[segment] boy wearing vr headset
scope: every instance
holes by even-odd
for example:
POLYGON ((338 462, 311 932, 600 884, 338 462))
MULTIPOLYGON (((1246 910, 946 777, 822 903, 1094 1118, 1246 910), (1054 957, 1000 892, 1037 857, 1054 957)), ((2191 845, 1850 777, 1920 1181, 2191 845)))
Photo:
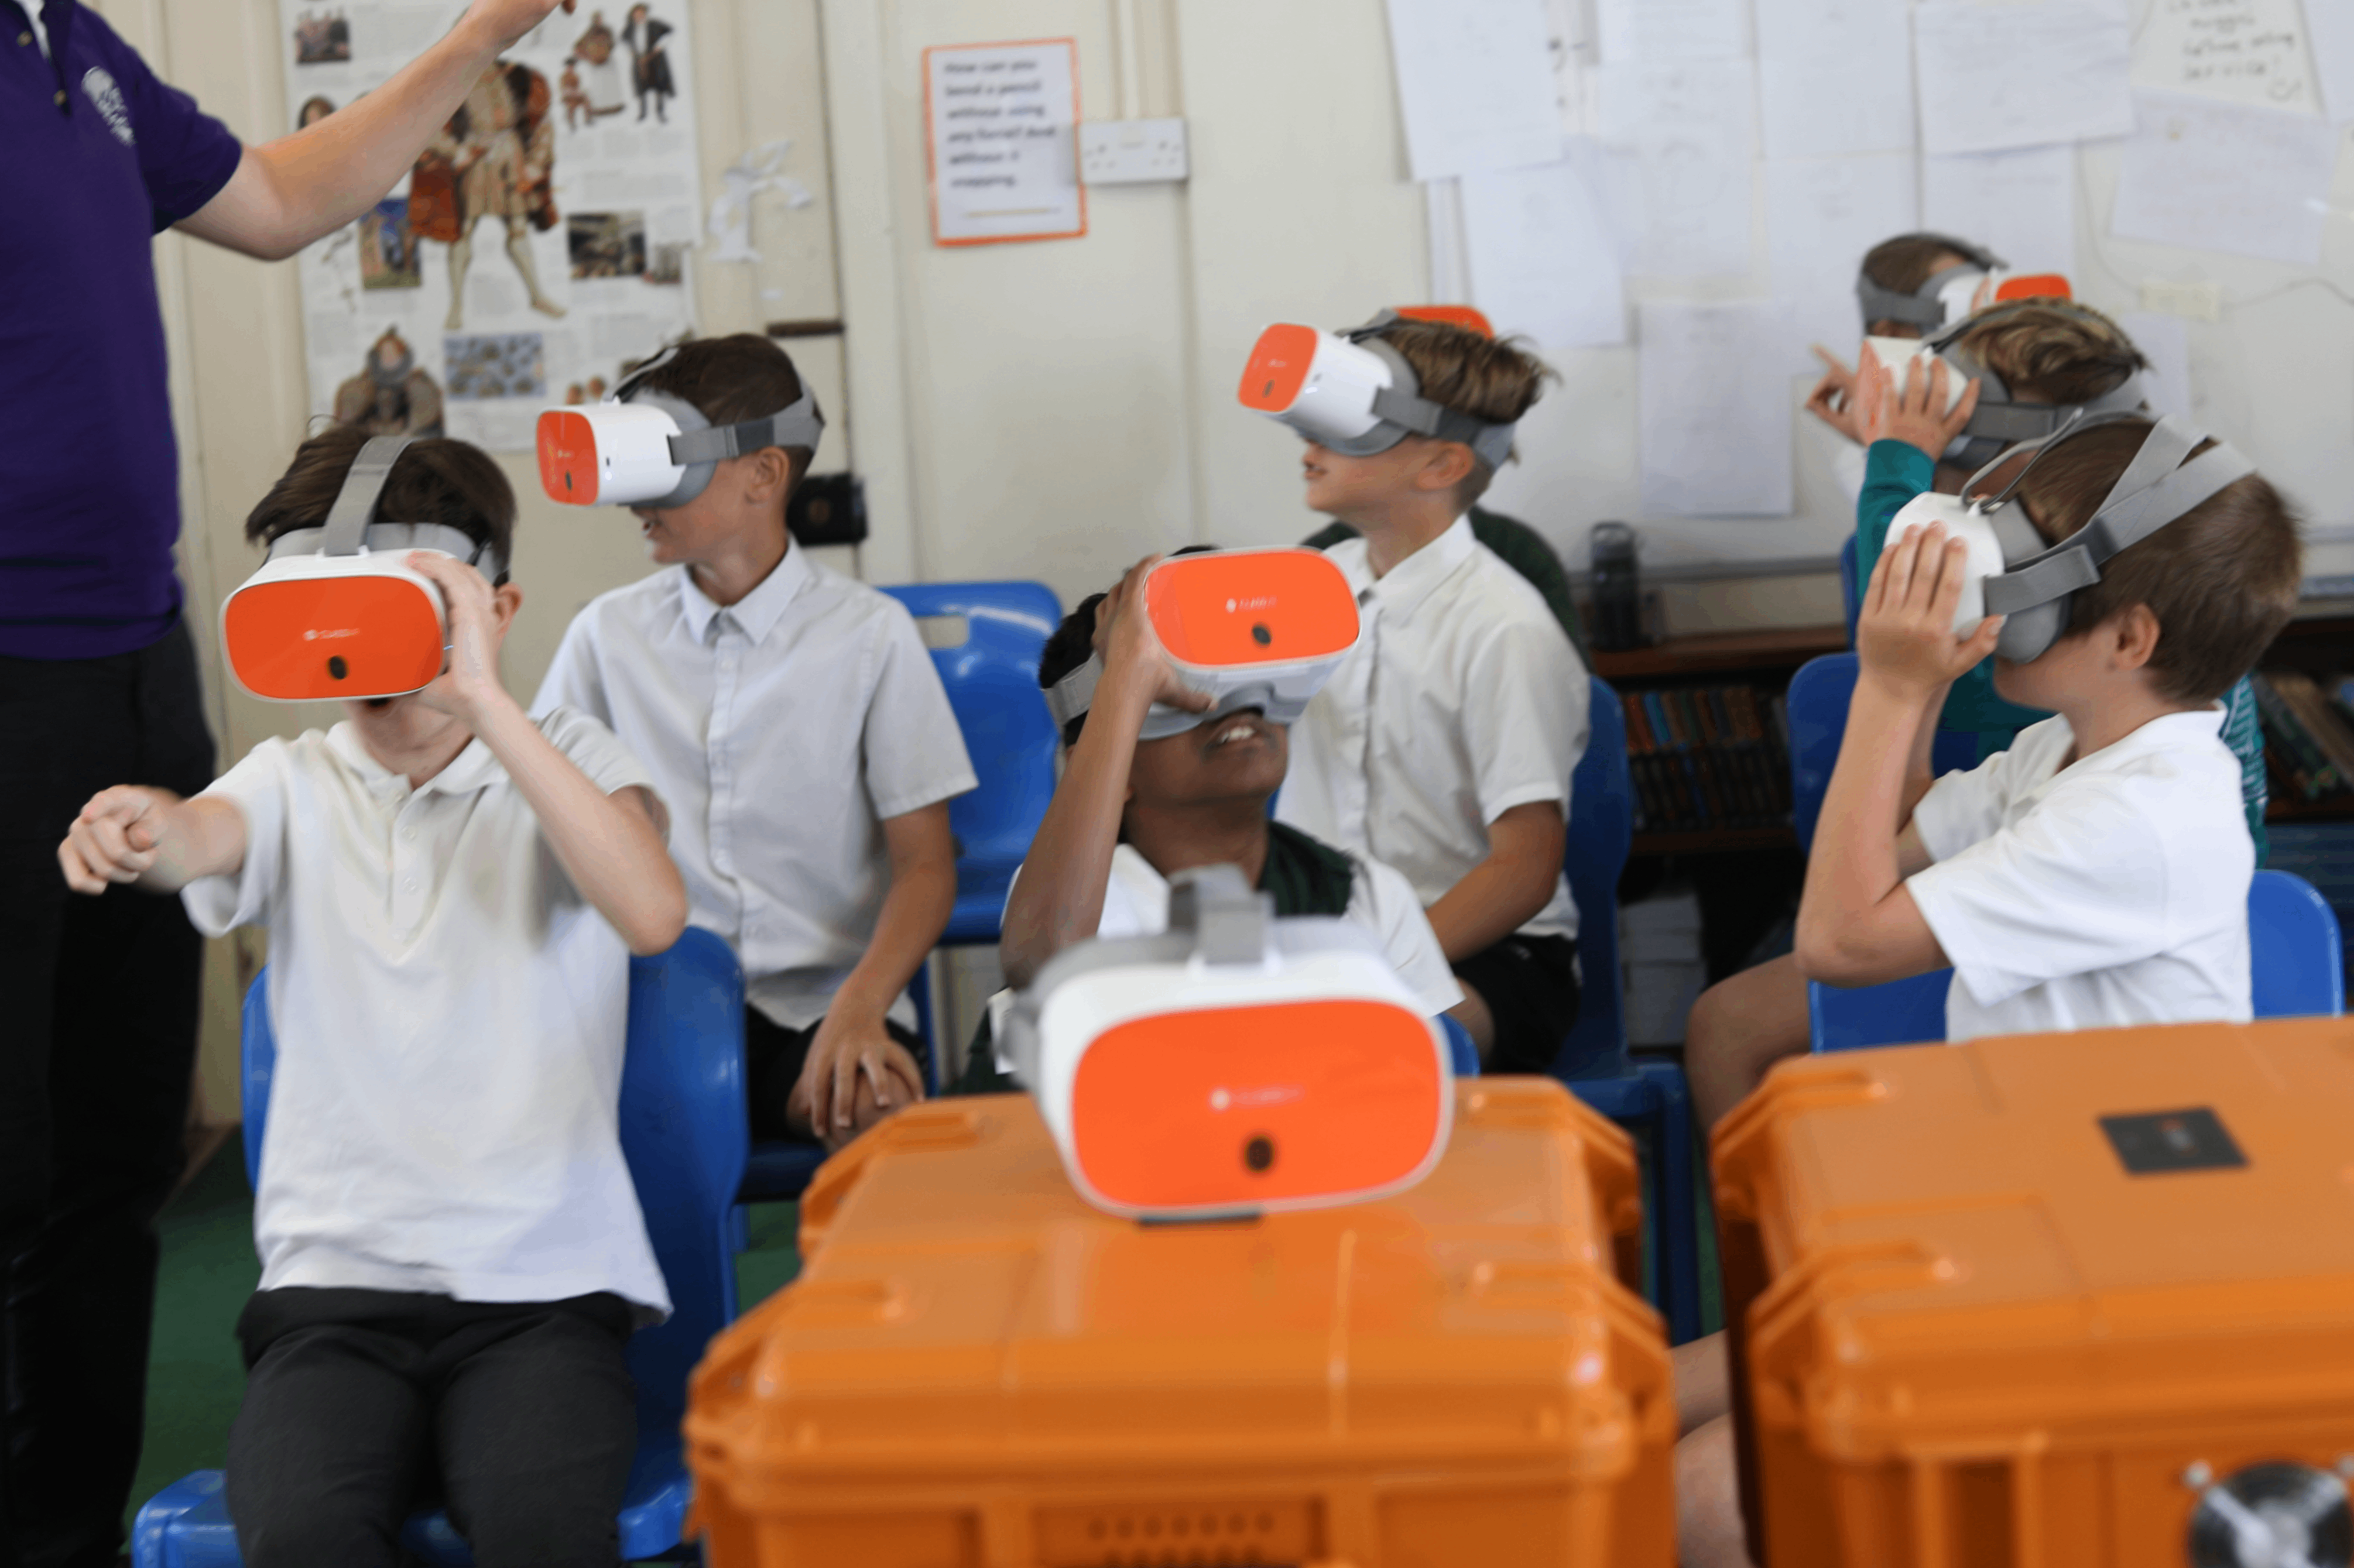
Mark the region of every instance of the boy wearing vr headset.
POLYGON ((615 1131, 631 954, 663 951, 684 928, 686 893, 663 845, 663 810, 644 771, 602 724, 567 708, 532 721, 499 683, 496 656, 522 598, 505 575, 515 504, 501 469, 480 450, 449 440, 377 443, 344 427, 310 439, 248 523, 249 536, 273 541, 354 504, 393 542, 425 532, 470 554, 416 548, 403 562, 439 595, 449 642, 442 673, 418 691, 350 701, 334 730, 269 741, 192 799, 132 784, 103 790, 84 808, 58 853, 69 885, 89 895, 120 883, 181 895, 193 923, 210 936, 257 922, 270 929, 269 1004, 280 1049, 254 1213, 263 1278, 239 1323, 249 1382, 228 1443, 228 1500, 248 1564, 393 1563, 400 1527, 431 1476, 482 1563, 609 1563, 637 1434, 625 1340, 670 1306, 615 1131))
MULTIPOLYGON (((1267 808, 1287 775, 1290 723, 1258 693, 1240 692, 1240 705, 1218 702, 1186 683, 1172 665, 1142 605, 1143 581, 1160 556, 1135 567, 1109 593, 1089 597, 1058 627, 1042 656, 1038 680, 1064 728, 1065 770, 1007 901, 1001 949, 1010 998, 1061 949, 1088 938, 1155 935, 1167 928, 1171 878, 1194 866, 1230 863, 1273 897, 1278 916, 1342 915, 1374 933, 1399 975, 1432 1016, 1456 1009, 1463 999, 1414 888, 1399 872, 1362 853, 1340 851, 1268 816, 1267 808)), ((991 1036, 975 1043, 959 1092, 994 1092, 1015 1086, 996 1063, 991 1036)))
POLYGON ((694 922, 726 937, 745 968, 748 1089, 755 1138, 844 1141, 888 1110, 923 1097, 926 1078, 907 988, 944 929, 955 899, 955 853, 946 802, 977 784, 938 673, 910 616, 894 599, 816 564, 789 538, 786 502, 811 465, 824 422, 790 358, 769 338, 747 334, 679 344, 623 380, 602 405, 542 417, 542 477, 553 497, 631 505, 660 573, 592 600, 569 627, 534 705, 535 712, 567 704, 605 721, 644 758, 678 815, 671 848, 685 877, 694 922), (558 458, 554 434, 576 420, 579 458, 558 458))
POLYGON ((1384 313, 1345 335, 1280 325, 1263 334, 1245 376, 1240 400, 1302 435, 1308 505, 1359 531, 1328 552, 1358 593, 1363 636, 1296 726, 1291 770, 1278 801, 1278 819, 1315 837, 1395 865, 1415 887, 1467 998, 1460 1017, 1493 1071, 1548 1072, 1577 1014, 1576 912, 1562 870, 1570 778, 1587 738, 1588 674, 1537 589, 1475 539, 1467 513, 1511 454, 1512 431, 1551 373, 1528 354, 1457 325, 1384 313))

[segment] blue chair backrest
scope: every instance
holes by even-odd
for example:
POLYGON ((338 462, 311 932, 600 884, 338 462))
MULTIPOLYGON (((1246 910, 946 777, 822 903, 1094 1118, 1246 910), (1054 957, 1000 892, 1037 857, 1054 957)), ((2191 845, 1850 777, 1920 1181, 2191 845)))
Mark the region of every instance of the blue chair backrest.
MULTIPOLYGON (((2327 903, 2312 885, 2290 873, 2267 869, 2255 872, 2248 898, 2253 1015, 2257 1019, 2341 1014, 2344 1011, 2343 950, 2338 922, 2327 903)), ((1943 1041, 1946 1036, 1944 1004, 1953 970, 1947 969, 1878 986, 1846 991, 1814 983, 1809 987, 1811 1041, 1816 1052, 1943 1041)))
POLYGON ((1617 901, 1617 885, 1631 848, 1634 792, 1628 757, 1624 711, 1616 690, 1598 677, 1590 677, 1590 738, 1572 778, 1565 849, 1565 872, 1577 913, 1581 990, 1578 1019, 1555 1060, 1554 1075, 1566 1079, 1614 1075, 1625 1070, 1628 1055, 1623 1016, 1623 977, 1619 961, 1617 901))
MULTIPOLYGON (((687 1376, 711 1339, 737 1315, 734 1251, 728 1223, 745 1163, 748 1138, 742 1078, 743 990, 740 970, 726 943, 708 931, 691 927, 663 955, 631 959, 627 1042, 620 1098, 620 1140, 674 1310, 666 1322, 634 1334, 628 1349, 642 1431, 675 1434, 684 1411, 687 1376)), ((248 991, 242 1011, 243 1139, 249 1177, 257 1183, 275 1060, 265 969, 248 991)))
POLYGON ((1059 737, 1036 678, 1044 645, 1064 617, 1059 599, 1046 585, 1027 581, 913 584, 883 588, 918 619, 962 618, 968 637, 960 646, 932 648, 932 654, 979 780, 979 788, 951 800, 949 810, 961 864, 1001 868, 1008 878, 1025 854, 1054 790, 1059 737))
MULTIPOLYGON (((1793 823, 1802 853, 1808 852, 1821 805, 1839 752, 1858 671, 1857 654, 1843 652, 1812 659, 1793 674, 1787 699, 1793 797, 1793 823)), ((1978 740, 1975 733, 1940 729, 1932 745, 1932 765, 1938 774, 1968 768, 1978 764, 1978 740)))

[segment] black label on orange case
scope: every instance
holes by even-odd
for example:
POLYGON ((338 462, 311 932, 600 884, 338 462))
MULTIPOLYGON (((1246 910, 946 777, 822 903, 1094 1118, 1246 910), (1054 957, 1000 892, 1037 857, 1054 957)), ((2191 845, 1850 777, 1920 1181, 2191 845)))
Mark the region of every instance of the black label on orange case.
POLYGON ((2100 1125, 2129 1175, 2140 1175, 2245 1167, 2247 1160, 2214 1111, 2204 1107, 2177 1110, 2100 1118, 2100 1125))

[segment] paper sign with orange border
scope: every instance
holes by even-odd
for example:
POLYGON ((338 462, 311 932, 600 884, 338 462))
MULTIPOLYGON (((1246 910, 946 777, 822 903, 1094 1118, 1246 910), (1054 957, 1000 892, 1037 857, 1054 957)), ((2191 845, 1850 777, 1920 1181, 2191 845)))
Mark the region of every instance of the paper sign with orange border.
POLYGON ((1065 37, 998 43, 929 47, 923 56, 928 198, 934 244, 955 247, 1080 237, 1087 233, 1086 191, 1079 179, 1076 128, 1080 114, 1076 39, 1065 37), (969 214, 955 182, 969 177, 1000 182, 1002 206, 969 214), (1034 146, 1044 131, 1056 132, 1055 153, 1034 146), (1068 113, 1056 100, 1067 81, 1068 113), (1002 231, 982 221, 992 217, 1008 225, 1002 231), (951 83, 945 79, 951 70, 970 78, 951 83), (949 179, 949 199, 943 203, 943 177, 949 179))

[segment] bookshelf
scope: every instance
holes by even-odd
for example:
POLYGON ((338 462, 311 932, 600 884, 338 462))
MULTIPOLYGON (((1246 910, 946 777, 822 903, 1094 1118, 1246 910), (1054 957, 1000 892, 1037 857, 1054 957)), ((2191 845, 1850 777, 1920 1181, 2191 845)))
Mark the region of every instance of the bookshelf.
MULTIPOLYGON (((2259 662, 2260 670, 2291 670, 2317 678, 2345 673, 2354 663, 2354 614, 2344 613, 2344 606, 2336 607, 2291 620, 2259 662)), ((2310 802, 2288 797, 2280 787, 2275 774, 2275 788, 2265 815, 2269 823, 2302 823, 2354 822, 2354 792, 2310 802)))

